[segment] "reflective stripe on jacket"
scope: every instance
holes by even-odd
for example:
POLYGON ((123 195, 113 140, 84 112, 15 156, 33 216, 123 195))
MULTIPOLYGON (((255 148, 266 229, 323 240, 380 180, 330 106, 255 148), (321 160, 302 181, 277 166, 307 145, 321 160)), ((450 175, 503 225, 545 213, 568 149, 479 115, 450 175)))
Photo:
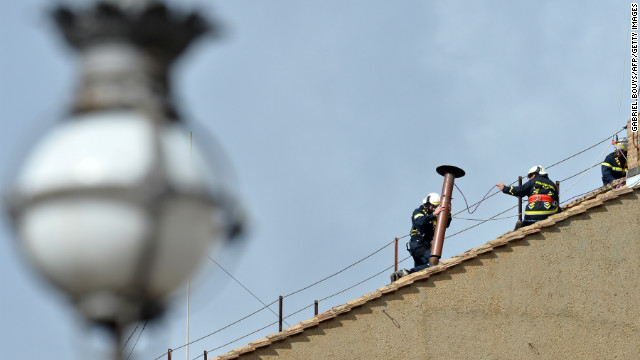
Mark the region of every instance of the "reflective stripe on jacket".
MULTIPOLYGON (((508 195, 527 197, 537 195, 548 195, 553 201, 531 201, 526 206, 524 211, 525 215, 533 219, 541 219, 546 217, 559 211, 559 199, 555 183, 548 178, 548 175, 542 175, 538 174, 521 186, 505 186, 502 191, 508 195)), ((540 200, 547 200, 549 199, 543 198, 540 200)))
POLYGON ((613 151, 615 152, 610 153, 601 164, 602 178, 603 184, 605 185, 615 180, 623 177, 626 175, 627 167, 626 159, 621 153, 619 156, 617 151, 613 151))

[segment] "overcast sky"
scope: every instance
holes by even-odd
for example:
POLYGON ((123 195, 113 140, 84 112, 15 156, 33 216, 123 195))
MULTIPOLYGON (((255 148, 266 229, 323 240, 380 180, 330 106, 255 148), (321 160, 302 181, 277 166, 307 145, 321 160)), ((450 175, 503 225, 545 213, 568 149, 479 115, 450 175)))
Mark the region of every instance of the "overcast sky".
MULTIPOLYGON (((547 166, 595 144, 616 132, 629 119, 629 2, 625 1, 363 1, 189 1, 171 2, 183 9, 197 8, 207 17, 221 21, 225 29, 223 38, 201 40, 176 67, 174 88, 187 123, 197 123, 214 134, 233 167, 240 195, 250 217, 250 231, 243 246, 210 255, 265 303, 307 286, 367 256, 410 230, 410 214, 429 192, 440 192, 443 178, 434 171, 437 166, 450 163, 466 170, 466 176, 455 181, 470 202, 477 202, 497 182, 511 183, 535 164, 547 166)), ((78 75, 78 64, 45 15, 51 0, 3 1, 3 19, 0 23, 0 108, 4 130, 0 134, 2 188, 37 133, 64 120, 78 75)), ((4 359, 79 359, 93 353, 84 327, 64 296, 51 288, 27 264, 4 216, 0 228, 0 277, 2 281, 0 343, 4 359)), ((205 336, 264 306, 206 258, 205 267, 191 294, 190 340, 205 336)), ((285 316, 364 280, 394 264, 392 246, 322 283, 285 299, 285 316)), ((145 329, 134 352, 137 359, 152 359, 186 342, 186 297, 177 296, 164 322, 145 329)), ((486 223, 444 241, 444 259, 490 241, 513 227, 515 218, 486 223)), ((267 310, 190 346, 190 359, 278 320, 267 310)), ((549 170, 551 180, 561 180, 596 163, 613 148, 607 142, 549 170)), ((322 312, 388 284, 390 271, 320 303, 322 312)), ((500 194, 484 202, 476 213, 457 216, 484 219, 515 205, 515 198, 500 194)), ((601 186, 599 168, 595 168, 564 194, 561 200, 601 186)), ((213 352, 210 358, 278 331, 277 324, 213 352)), ((452 234, 478 222, 455 218, 447 232, 452 234)), ((312 306, 286 320, 290 326, 313 316, 312 306)), ((454 191, 453 212, 465 209, 463 198, 454 191)), ((174 353, 174 360, 186 357, 184 348, 174 353)), ((560 184, 566 190, 577 177, 560 184)), ((402 239, 400 257, 408 256, 402 239)), ((409 269, 413 262, 406 261, 400 265, 409 269)), ((127 350, 141 331, 139 326, 127 350)), ((90 1, 72 1, 83 6, 90 1)))

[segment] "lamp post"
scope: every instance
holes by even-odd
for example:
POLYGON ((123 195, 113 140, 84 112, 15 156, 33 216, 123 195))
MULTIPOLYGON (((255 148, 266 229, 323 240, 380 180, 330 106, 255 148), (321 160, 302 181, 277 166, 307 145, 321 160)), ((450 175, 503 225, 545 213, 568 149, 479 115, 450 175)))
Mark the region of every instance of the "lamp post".
MULTIPOLYGON (((120 340, 122 328, 135 321, 153 319, 161 314, 166 296, 184 282, 199 264, 213 240, 220 242, 242 225, 235 201, 219 182, 220 174, 209 165, 197 144, 191 147, 189 133, 183 126, 171 94, 170 67, 183 51, 200 35, 217 29, 196 13, 180 14, 158 1, 120 1, 100 1, 87 8, 74 10, 64 6, 56 7, 53 16, 66 41, 80 56, 82 69, 78 88, 68 118, 36 144, 22 165, 7 195, 7 201, 14 229, 28 258, 45 277, 66 293, 87 320, 107 326, 120 340)), ((118 347, 116 358, 122 358, 118 347)))

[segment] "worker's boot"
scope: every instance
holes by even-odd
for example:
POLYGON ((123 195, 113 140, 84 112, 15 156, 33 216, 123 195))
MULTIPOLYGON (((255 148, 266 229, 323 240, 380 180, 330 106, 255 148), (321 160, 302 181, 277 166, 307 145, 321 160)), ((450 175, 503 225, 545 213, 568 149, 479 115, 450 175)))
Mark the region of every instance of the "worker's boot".
POLYGON ((404 269, 401 269, 391 274, 390 279, 391 277, 391 283, 392 283, 400 278, 409 274, 408 270, 404 269))
POLYGON ((514 230, 514 231, 517 230, 522 227, 522 221, 518 220, 515 225, 514 230))

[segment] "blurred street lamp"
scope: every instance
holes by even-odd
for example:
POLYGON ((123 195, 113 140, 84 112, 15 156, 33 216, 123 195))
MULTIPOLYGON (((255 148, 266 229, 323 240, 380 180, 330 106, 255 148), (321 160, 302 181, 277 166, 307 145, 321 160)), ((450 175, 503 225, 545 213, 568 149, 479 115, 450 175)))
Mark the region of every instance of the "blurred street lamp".
POLYGON ((219 182, 219 173, 208 164, 202 151, 191 143, 189 133, 182 126, 171 95, 170 66, 198 36, 217 29, 195 13, 179 14, 157 1, 121 1, 101 1, 88 8, 75 10, 59 5, 52 14, 67 42, 80 54, 82 66, 81 79, 69 118, 48 134, 32 149, 7 196, 14 228, 29 259, 46 278, 69 295, 82 314, 92 322, 106 325, 117 333, 131 322, 154 318, 162 312, 167 295, 185 281, 206 255, 212 240, 220 242, 242 226, 235 201, 219 182))

